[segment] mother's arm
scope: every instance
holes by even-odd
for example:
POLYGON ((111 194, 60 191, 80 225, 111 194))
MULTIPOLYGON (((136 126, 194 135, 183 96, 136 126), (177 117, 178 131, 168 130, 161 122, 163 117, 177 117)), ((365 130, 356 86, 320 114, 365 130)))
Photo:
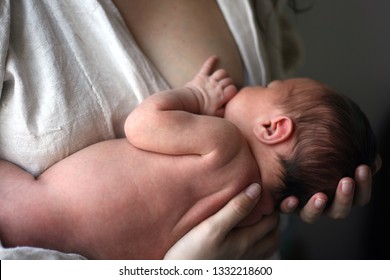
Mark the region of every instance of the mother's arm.
POLYGON ((238 228, 234 227, 249 214, 258 201, 261 195, 261 187, 257 184, 252 184, 244 191, 240 193, 228 202, 222 209, 199 224, 180 239, 165 255, 165 259, 264 259, 270 257, 275 251, 278 245, 279 236, 278 215, 276 212, 269 216, 265 216, 257 223, 248 227, 238 228))

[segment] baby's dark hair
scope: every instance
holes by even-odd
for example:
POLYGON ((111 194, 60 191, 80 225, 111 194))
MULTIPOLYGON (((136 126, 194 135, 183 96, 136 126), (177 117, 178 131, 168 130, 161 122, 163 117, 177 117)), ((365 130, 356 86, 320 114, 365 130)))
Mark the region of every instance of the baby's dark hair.
POLYGON ((300 98, 290 97, 282 105, 283 112, 293 120, 295 142, 291 155, 279 156, 283 172, 282 181, 284 186, 282 196, 286 197, 290 195, 296 196, 300 200, 299 208, 303 207, 315 192, 324 192, 328 197, 328 206, 333 201, 338 183, 343 177, 354 177, 356 167, 362 164, 368 165, 373 170, 377 169, 375 165, 377 156, 376 140, 373 131, 367 118, 357 104, 345 96, 326 87, 309 91, 296 93, 300 98))

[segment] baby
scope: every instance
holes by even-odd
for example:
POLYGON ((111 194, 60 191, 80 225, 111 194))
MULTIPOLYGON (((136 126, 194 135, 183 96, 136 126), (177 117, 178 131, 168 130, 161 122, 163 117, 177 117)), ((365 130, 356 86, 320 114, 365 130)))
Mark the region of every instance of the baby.
POLYGON ((309 79, 295 79, 271 82, 267 87, 248 87, 238 91, 224 70, 213 71, 217 58, 212 56, 205 63, 196 77, 183 88, 156 93, 139 105, 128 117, 125 124, 126 139, 109 140, 88 147, 59 162, 35 178, 14 165, 0 160, 0 167, 3 185, 0 190, 0 238, 5 246, 26 245, 77 253, 92 259, 160 259, 176 241, 197 224, 220 209, 227 201, 251 183, 258 182, 263 188, 260 201, 242 225, 252 224, 271 213, 281 200, 288 195, 296 195, 303 206, 314 193, 322 191, 332 198, 338 182, 342 177, 351 176, 358 165, 367 163, 373 170, 376 154, 374 136, 367 119, 355 104, 321 84, 309 79))

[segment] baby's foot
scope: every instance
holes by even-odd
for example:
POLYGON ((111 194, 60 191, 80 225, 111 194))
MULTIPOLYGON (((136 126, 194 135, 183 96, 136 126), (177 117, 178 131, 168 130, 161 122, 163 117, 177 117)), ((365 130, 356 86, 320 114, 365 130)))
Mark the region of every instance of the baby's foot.
POLYGON ((220 117, 224 117, 224 105, 237 94, 237 88, 234 86, 233 81, 224 69, 213 71, 215 65, 218 60, 216 56, 209 57, 201 68, 199 72, 192 81, 188 82, 186 86, 194 90, 200 105, 200 113, 206 115, 211 115, 220 117))

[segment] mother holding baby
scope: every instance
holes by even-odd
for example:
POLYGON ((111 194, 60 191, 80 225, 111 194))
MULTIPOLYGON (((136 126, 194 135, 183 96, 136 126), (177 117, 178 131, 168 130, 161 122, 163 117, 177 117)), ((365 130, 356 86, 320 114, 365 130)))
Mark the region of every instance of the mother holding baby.
MULTIPOLYGON (((8 248, 4 233, 4 225, 13 218, 3 215, 5 207, 11 207, 13 202, 7 199, 9 192, 21 192, 30 186, 2 180, 6 170, 1 162, 8 161, 37 176, 55 163, 88 146, 104 140, 123 137, 123 124, 129 112, 151 93, 174 87, 181 87, 195 75, 205 59, 214 54, 219 57, 219 67, 226 69, 238 87, 249 85, 266 85, 272 80, 285 78, 299 61, 299 45, 284 13, 285 0, 215 0, 184 1, 180 0, 118 0, 56 1, 0 0, 0 239, 4 248, 0 249, 0 258, 83 258, 76 255, 30 247, 8 248)), ((250 211, 261 195, 261 187, 252 184, 229 202, 226 206, 191 230, 170 249, 165 258, 195 259, 234 258, 268 258, 275 252, 278 244, 278 215, 276 211, 253 226, 232 230, 250 211)), ((338 186, 335 200, 327 212, 330 217, 339 219, 347 216, 353 204, 364 205, 370 200, 371 186, 371 172, 367 166, 358 166, 355 178, 342 178, 338 186)), ((310 223, 318 219, 323 213, 328 198, 323 194, 317 192, 299 213, 303 220, 310 223)), ((278 208, 282 213, 293 213, 299 202, 295 197, 287 197, 278 208)), ((28 207, 35 207, 32 199, 28 207)), ((14 215, 18 215, 18 209, 13 209, 14 215)))

